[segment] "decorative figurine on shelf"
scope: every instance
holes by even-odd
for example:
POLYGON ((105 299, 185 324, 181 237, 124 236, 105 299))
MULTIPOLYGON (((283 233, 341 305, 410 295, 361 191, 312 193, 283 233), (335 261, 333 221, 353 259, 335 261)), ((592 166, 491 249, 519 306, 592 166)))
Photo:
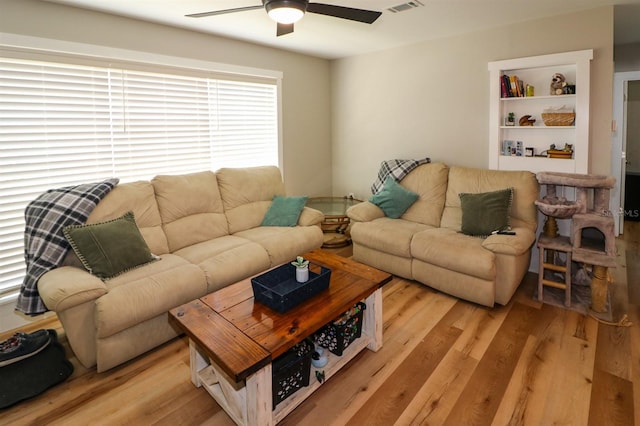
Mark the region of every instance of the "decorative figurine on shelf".
POLYGON ((536 120, 530 115, 523 115, 519 120, 519 125, 522 126, 533 126, 536 120))
POLYGON ((308 267, 309 265, 309 261, 304 259, 302 256, 297 256, 296 260, 290 263, 296 267, 296 281, 302 283, 308 281, 309 277, 309 271, 308 267))
POLYGON ((560 73, 555 73, 552 78, 550 89, 550 95, 561 95, 565 93, 565 87, 568 86, 564 75, 560 73))

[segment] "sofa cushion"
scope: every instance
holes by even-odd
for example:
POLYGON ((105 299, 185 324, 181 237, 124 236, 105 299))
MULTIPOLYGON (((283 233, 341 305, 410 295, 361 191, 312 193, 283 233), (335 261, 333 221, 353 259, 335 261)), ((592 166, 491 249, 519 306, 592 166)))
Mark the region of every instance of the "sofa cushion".
POLYGON ((512 201, 513 188, 476 194, 466 193, 459 194, 461 202, 462 217, 461 226, 461 232, 467 235, 476 236, 487 236, 496 231, 507 230, 509 227, 509 212, 512 201))
POLYGON ((539 197, 539 186, 534 173, 527 171, 504 171, 459 167, 450 167, 449 172, 448 185, 446 193, 446 198, 440 226, 459 231, 461 230, 462 214, 460 199, 458 193, 480 193, 494 191, 511 187, 514 188, 512 205, 510 211, 510 226, 515 227, 525 227, 535 231, 537 224, 537 209, 534 202, 539 197))
POLYGON ((436 227, 440 226, 440 221, 445 201, 445 196, 447 188, 448 174, 448 166, 442 163, 430 163, 419 166, 406 176, 401 182, 404 187, 418 194, 419 198, 414 204, 410 206, 401 217, 406 220, 436 227))
POLYGON ((198 267, 175 255, 166 254, 158 261, 128 272, 117 277, 107 282, 108 293, 96 300, 96 321, 97 337, 101 338, 109 336, 164 313, 173 308, 207 294, 207 286, 203 271, 198 267))
POLYGON ((359 244, 385 253, 407 258, 411 258, 411 241, 415 233, 431 228, 430 226, 401 219, 393 219, 385 217, 369 222, 357 222, 352 225, 351 234, 352 238, 359 244))
POLYGON ((482 247, 483 239, 468 236, 447 228, 433 228, 415 234, 411 243, 411 254, 415 259, 447 269, 486 280, 494 280, 496 275, 495 254, 489 250, 482 247))
POLYGON ((516 228, 512 227, 511 230, 516 234, 512 235, 491 235, 484 239, 482 243, 483 247, 497 254, 502 254, 514 256, 520 256, 527 253, 535 242, 536 238, 536 233, 528 228, 516 228))
POLYGON ((382 209, 386 216, 392 218, 399 218, 418 198, 418 194, 404 188, 389 175, 386 179, 382 188, 379 192, 370 197, 369 201, 382 209))
POLYGON ((267 251, 257 243, 237 236, 223 236, 215 239, 192 245, 179 250, 175 254, 199 266, 204 272, 206 277, 208 293, 265 270, 272 266, 267 251))
POLYGON ((262 221, 261 226, 267 226, 292 227, 297 225, 301 213, 307 201, 308 197, 304 196, 294 197, 290 197, 274 196, 273 200, 262 221))
POLYGON ((296 256, 321 247, 324 241, 323 231, 317 226, 299 227, 262 227, 254 228, 239 232, 233 235, 258 243, 265 249, 269 256, 270 262, 270 266, 275 266, 293 260, 296 256))
POLYGON ((228 228, 219 191, 215 173, 208 171, 190 174, 173 176, 157 176, 151 181, 155 190, 159 210, 170 251, 174 252, 184 247, 228 234, 228 228))
POLYGON ((92 274, 104 280, 155 260, 137 226, 132 212, 127 212, 123 216, 109 221, 91 224, 66 226, 62 231, 85 268, 92 274))
POLYGON ((264 166, 262 167, 234 168, 222 168, 216 172, 220 193, 223 203, 230 234, 260 226, 265 215, 275 195, 285 196, 285 188, 279 168, 275 166, 264 166))
POLYGON ((128 211, 132 211, 136 219, 136 223, 152 253, 161 255, 169 252, 168 243, 164 232, 153 186, 149 181, 138 181, 117 185, 96 207, 87 220, 88 224, 106 221, 119 217, 128 211))

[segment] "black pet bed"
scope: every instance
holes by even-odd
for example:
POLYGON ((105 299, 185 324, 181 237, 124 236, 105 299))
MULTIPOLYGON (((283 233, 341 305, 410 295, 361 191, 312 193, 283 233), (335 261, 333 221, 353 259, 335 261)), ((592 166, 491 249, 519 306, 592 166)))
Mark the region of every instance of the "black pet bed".
POLYGON ((53 386, 67 379, 72 373, 74 369, 72 364, 66 359, 64 349, 53 334, 52 339, 45 349, 34 355, 9 365, 0 367, 0 409, 4 409, 21 401, 38 395, 53 386))

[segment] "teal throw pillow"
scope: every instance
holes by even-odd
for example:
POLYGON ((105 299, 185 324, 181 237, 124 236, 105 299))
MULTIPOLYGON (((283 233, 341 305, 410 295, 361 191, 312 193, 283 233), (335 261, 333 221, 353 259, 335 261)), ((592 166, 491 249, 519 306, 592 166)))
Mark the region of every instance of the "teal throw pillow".
POLYGON ((511 206, 513 194, 513 188, 506 189, 483 193, 460 193, 459 196, 461 202, 462 216, 461 232, 468 235, 477 236, 488 236, 494 231, 509 230, 509 211, 511 206))
POLYGON ((271 204, 261 224, 263 226, 273 226, 292 227, 297 225, 301 213, 307 201, 308 197, 304 196, 294 197, 290 197, 274 196, 271 204))
POLYGON ((390 176, 389 175, 386 179, 382 188, 379 192, 370 197, 369 201, 382 209, 386 216, 390 218, 399 218, 419 197, 417 194, 403 187, 390 176))
POLYGON ((127 212, 122 216, 112 220, 100 223, 81 225, 73 225, 65 227, 63 231, 72 248, 86 269, 92 274, 102 279, 111 278, 134 268, 153 261, 157 259, 150 251, 136 224, 133 212, 127 212))

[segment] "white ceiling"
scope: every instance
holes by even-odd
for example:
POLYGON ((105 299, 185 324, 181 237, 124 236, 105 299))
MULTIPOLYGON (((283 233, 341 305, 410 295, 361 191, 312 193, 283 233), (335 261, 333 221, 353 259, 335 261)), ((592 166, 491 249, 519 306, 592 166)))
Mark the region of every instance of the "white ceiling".
POLYGON ((311 13, 307 13, 295 26, 295 33, 276 38, 276 26, 263 9, 199 18, 188 18, 187 14, 262 4, 260 0, 47 0, 52 2, 124 16, 252 42, 329 59, 333 59, 392 48, 421 41, 452 36, 539 18, 570 13, 607 5, 622 5, 616 7, 615 36, 616 44, 640 42, 640 0, 419 0, 424 6, 397 13, 390 12, 386 9, 412 0, 321 0, 317 2, 382 11, 382 16, 371 25, 311 13))

